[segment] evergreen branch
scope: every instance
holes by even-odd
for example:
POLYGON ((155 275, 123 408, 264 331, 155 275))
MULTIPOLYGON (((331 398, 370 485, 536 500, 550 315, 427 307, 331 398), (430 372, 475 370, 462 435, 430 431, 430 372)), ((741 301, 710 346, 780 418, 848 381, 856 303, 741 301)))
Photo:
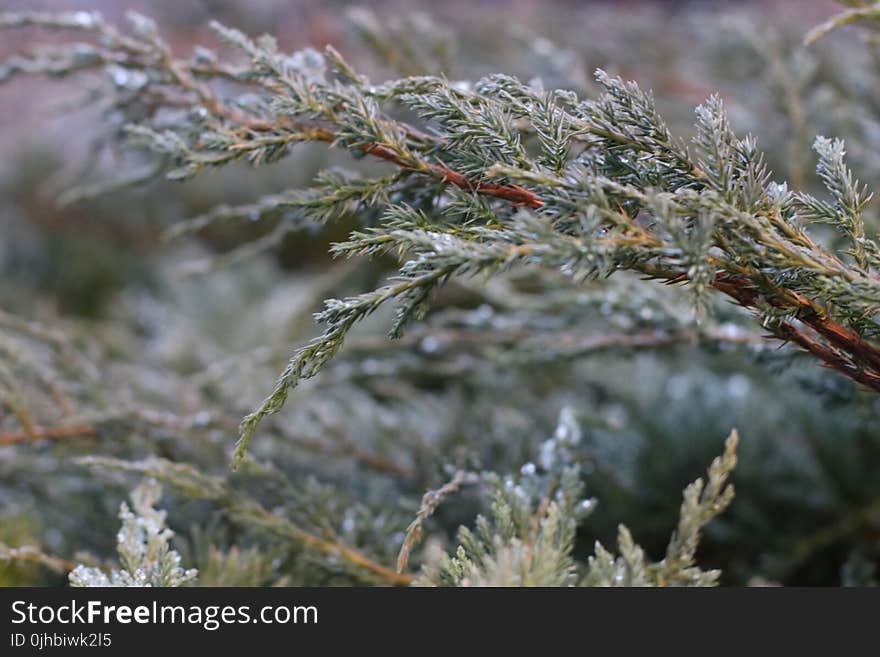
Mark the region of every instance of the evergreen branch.
POLYGON ((317 316, 328 323, 328 327, 323 334, 295 353, 272 392, 257 409, 242 420, 239 440, 236 445, 233 461, 234 466, 239 465, 246 455, 247 447, 262 419, 279 411, 285 402, 290 390, 303 380, 315 376, 323 365, 332 358, 341 347, 347 334, 354 324, 373 312, 389 300, 415 294, 399 311, 399 321, 405 321, 415 307, 423 301, 423 295, 440 281, 452 274, 452 267, 447 267, 407 277, 370 293, 341 300, 327 300, 325 311, 317 316))
POLYGON ((739 436, 734 429, 726 440, 724 453, 713 461, 708 470, 708 482, 698 478, 685 489, 677 527, 670 540, 663 559, 651 564, 646 558, 644 550, 635 543, 629 530, 623 525, 618 526, 618 545, 621 555, 616 558, 597 541, 594 554, 588 559, 587 570, 581 585, 616 587, 623 586, 638 587, 699 586, 716 586, 721 574, 718 570, 703 571, 696 566, 695 557, 703 528, 716 517, 725 511, 733 499, 734 489, 726 483, 737 462, 736 452, 739 436))
MULTIPOLYGON (((170 162, 168 176, 179 180, 246 157, 254 166, 281 160, 296 143, 319 141, 394 164, 400 177, 360 188, 322 183, 312 192, 257 204, 256 213, 272 212, 287 205, 302 216, 325 220, 346 204, 393 205, 374 225, 334 247, 334 254, 406 254, 399 276, 379 290, 329 303, 317 319, 328 325, 323 335, 296 351, 265 402, 243 420, 233 462, 239 463, 261 419, 280 410, 293 386, 314 375, 337 353, 351 328, 389 300, 401 302, 390 335, 397 338, 407 323, 425 314, 431 293, 452 276, 492 276, 511 266, 537 266, 556 269, 578 281, 628 269, 670 283, 689 283, 698 311, 706 307, 707 290, 717 290, 753 311, 776 338, 797 343, 824 364, 873 390, 880 390, 880 279, 870 270, 880 258, 880 246, 868 236, 861 215, 870 197, 844 164, 843 142, 817 139, 818 172, 834 201, 830 204, 772 182, 754 138, 736 136, 719 97, 713 96, 698 108, 694 155, 671 133, 647 91, 597 70, 598 97, 582 100, 564 90, 545 92, 505 75, 491 75, 468 86, 431 76, 410 77, 373 86, 332 50, 283 53, 270 36, 251 39, 239 31, 213 24, 220 37, 240 50, 249 62, 238 68, 217 62, 213 54, 188 63, 175 59, 150 20, 130 15, 131 34, 123 34, 94 15, 3 15, 0 26, 42 25, 100 35, 104 51, 91 68, 105 67, 109 57, 130 73, 146 74, 124 93, 148 96, 161 107, 164 93, 172 90, 191 114, 180 125, 160 125, 156 114, 134 120, 126 131, 133 144, 150 149, 170 162), (848 236, 852 249, 841 253, 817 244, 800 224, 801 218, 826 221, 848 236), (257 88, 257 95, 225 97, 209 82, 214 79, 238 79, 257 88), (407 123, 391 117, 401 105, 417 117, 407 123), (439 185, 419 185, 422 176, 439 185)), ((288 227, 243 249, 244 257, 275 243, 288 227)), ((62 58, 51 57, 44 72, 63 74, 62 58)), ((105 92, 124 111, 118 88, 105 92)))
POLYGON ((880 6, 876 3, 870 6, 858 6, 840 13, 832 17, 825 22, 811 29, 804 37, 804 44, 808 46, 812 45, 823 38, 831 32, 844 26, 857 23, 875 21, 880 20, 880 6))
POLYGON ((827 222, 838 227, 852 242, 852 254, 858 266, 867 271, 870 265, 866 251, 865 231, 862 214, 872 196, 865 187, 860 189, 858 182, 844 163, 845 148, 844 141, 837 139, 832 141, 823 137, 817 137, 813 148, 819 156, 817 173, 834 199, 834 206, 830 206, 805 194, 799 195, 798 201, 805 217, 814 220, 827 222))
MULTIPOLYGON (((663 561, 658 565, 658 586, 679 585, 691 577, 690 572, 694 567, 696 551, 699 544, 701 529, 713 519, 725 511, 734 498, 734 487, 726 482, 737 464, 736 450, 740 439, 734 429, 725 442, 724 454, 713 460, 709 468, 707 480, 698 479, 685 489, 678 526, 670 541, 663 561)), ((717 578, 718 574, 710 572, 705 575, 717 578)))
POLYGON ((297 526, 289 520, 271 512, 253 499, 230 490, 223 481, 200 473, 189 465, 156 458, 135 462, 97 456, 77 459, 78 463, 87 467, 138 473, 170 484, 189 497, 208 500, 217 504, 233 519, 243 524, 295 542, 325 555, 338 556, 373 579, 388 585, 403 586, 410 584, 413 577, 395 571, 374 561, 360 551, 349 546, 334 537, 326 538, 297 526))
POLYGON ((196 579, 198 571, 194 569, 185 570, 180 566, 181 556, 169 546, 174 533, 165 523, 166 513, 155 508, 161 496, 161 487, 157 481, 149 478, 133 490, 131 495, 132 509, 124 502, 120 505, 119 517, 123 524, 117 535, 117 550, 120 560, 120 569, 111 571, 109 576, 99 568, 79 565, 70 572, 69 580, 72 587, 177 587, 186 585, 196 579))

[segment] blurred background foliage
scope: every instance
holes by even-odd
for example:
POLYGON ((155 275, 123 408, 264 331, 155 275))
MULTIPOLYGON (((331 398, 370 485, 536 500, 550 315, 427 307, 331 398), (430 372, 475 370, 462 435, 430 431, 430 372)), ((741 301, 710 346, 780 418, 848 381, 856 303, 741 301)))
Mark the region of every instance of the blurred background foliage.
MULTIPOLYGON (((197 236, 167 242, 163 230, 220 204, 241 204, 283 189, 305 185, 327 166, 369 167, 318 145, 301 147, 276 165, 252 169, 237 164, 181 184, 156 179, 131 189, 63 204, 58 199, 70 187, 106 180, 137 157, 111 149, 100 110, 80 106, 89 89, 25 78, 0 88, 0 543, 10 547, 33 546, 57 559, 0 559, 0 584, 61 584, 70 562, 99 565, 114 555, 117 509, 138 478, 77 460, 91 454, 134 461, 156 457, 191 464, 295 527, 357 547, 377 562, 392 566, 425 490, 438 487, 458 470, 516 473, 535 460, 562 412, 572 414, 583 434, 578 455, 586 493, 599 503, 579 532, 575 554, 584 557, 596 539, 612 546, 622 521, 650 555, 661 555, 677 516, 682 488, 705 470, 733 426, 741 435, 734 504, 709 526, 699 554, 702 566, 723 569, 722 584, 838 585, 872 583, 880 555, 880 400, 788 348, 776 350, 741 311, 718 301, 709 319, 697 325, 683 291, 624 277, 579 286, 548 273, 519 272, 490 281, 455 282, 443 291, 427 318, 396 343, 384 338, 385 315, 361 326, 329 369, 294 392, 284 410, 266 422, 246 467, 230 473, 229 459, 239 420, 265 396, 292 349, 318 332, 311 316, 325 298, 371 289, 392 263, 331 260, 326 251, 355 224, 353 218, 288 233, 273 248, 239 259, 235 247, 271 233, 282 217, 215 225, 197 236)), ((362 7, 344 2, 186 0, 61 2, 5 0, 3 9, 99 9, 111 20, 131 8, 153 16, 176 51, 186 55, 196 43, 215 43, 205 26, 211 17, 251 33, 271 32, 285 50, 332 44, 373 79, 439 72, 456 81, 499 71, 590 95, 596 66, 651 87, 674 133, 691 134, 694 106, 715 90, 722 95, 737 132, 756 134, 778 181, 818 189, 810 147, 816 133, 846 138, 850 165, 865 183, 880 180, 880 105, 877 51, 852 27, 805 48, 803 35, 837 9, 831 2, 389 2, 362 7)), ((348 584, 365 581, 351 564, 269 528, 252 526, 225 502, 179 494, 172 486, 163 499, 178 550, 206 584, 348 584)), ((436 545, 450 551, 459 525, 469 525, 485 503, 477 486, 465 488, 435 511, 409 563, 415 570, 436 545)), ((34 31, 3 33, 0 58, 28 46, 34 31)), ((867 215, 873 235, 880 224, 874 206, 867 215)))

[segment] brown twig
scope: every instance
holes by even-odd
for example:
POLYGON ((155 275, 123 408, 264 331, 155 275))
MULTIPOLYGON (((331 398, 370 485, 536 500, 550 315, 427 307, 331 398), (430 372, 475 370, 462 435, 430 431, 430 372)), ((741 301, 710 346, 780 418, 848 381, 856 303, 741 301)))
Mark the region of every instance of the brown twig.
MULTIPOLYGON (((830 366, 852 379, 880 392, 880 350, 853 331, 833 321, 823 307, 790 290, 781 290, 784 298, 793 300, 802 308, 798 313, 798 319, 810 327, 837 349, 831 348, 811 338, 788 323, 780 324, 777 337, 795 342, 830 366), (841 349, 850 354, 850 359, 836 350, 841 349)), ((545 204, 538 194, 518 185, 509 185, 480 181, 474 181, 444 165, 421 161, 416 166, 400 157, 394 150, 381 145, 372 144, 364 149, 368 153, 396 164, 404 169, 429 172, 444 182, 472 192, 504 199, 523 206, 539 209, 545 204)), ((758 300, 764 298, 747 279, 739 278, 721 271, 713 286, 733 298, 746 307, 755 307, 758 300)), ((779 307, 785 305, 782 299, 766 298, 767 303, 779 307)), ((333 133, 321 137, 329 141, 333 133)))
MULTIPOLYGON (((835 370, 875 391, 880 392, 880 352, 872 345, 852 331, 836 323, 820 308, 808 300, 788 291, 800 303, 802 310, 796 314, 797 319, 823 337, 827 339, 831 346, 823 343, 810 336, 790 322, 784 320, 770 329, 781 340, 794 342, 835 370)), ((755 308, 763 297, 748 280, 722 272, 716 277, 713 287, 734 299, 741 305, 748 308, 755 308)), ((773 299, 765 299, 770 305, 781 306, 783 302, 773 299)))
POLYGON ((289 537, 307 546, 324 554, 337 555, 351 564, 370 573, 384 583, 395 586, 408 586, 414 579, 411 575, 399 573, 371 559, 361 552, 344 544, 338 540, 324 538, 304 530, 273 514, 257 504, 249 504, 246 508, 238 509, 242 514, 247 516, 250 522, 258 524, 278 535, 289 537))
MULTIPOLYGON (((535 193, 519 185, 507 185, 485 181, 475 181, 460 173, 442 164, 438 164, 425 160, 407 161, 391 148, 373 143, 363 147, 364 152, 394 164, 405 170, 431 175, 446 184, 450 184, 474 193, 503 199, 518 205, 538 209, 544 206, 544 201, 535 193)), ((287 127, 291 132, 275 141, 279 142, 308 141, 319 141, 334 144, 338 137, 333 131, 325 127, 314 125, 298 125, 287 127)), ((247 139, 233 146, 229 150, 250 150, 254 147, 247 139)), ((249 130, 259 131, 251 125, 246 125, 249 130)))
POLYGON ((68 560, 43 553, 40 549, 34 546, 23 546, 16 548, 12 548, 0 542, 0 561, 11 561, 37 563, 42 565, 56 572, 63 573, 70 572, 76 568, 76 564, 68 560))
POLYGON ((36 426, 28 431, 0 433, 0 446, 5 446, 23 442, 33 441, 43 439, 60 439, 72 437, 87 436, 96 436, 97 432, 94 426, 85 424, 79 425, 52 427, 42 427, 36 426))
POLYGON ((412 549, 421 538, 424 524, 446 498, 459 491, 462 485, 478 481, 477 475, 458 470, 451 480, 438 489, 427 491, 422 499, 420 508, 413 522, 409 525, 397 559, 396 570, 398 574, 402 573, 406 567, 412 549))
POLYGON ((418 167, 402 159, 392 150, 381 145, 371 144, 364 149, 367 153, 396 164, 405 169, 416 171, 426 171, 443 182, 454 185, 462 189, 479 194, 505 199, 519 205, 537 209, 543 207, 544 201, 535 193, 518 185, 505 185, 483 181, 473 181, 462 174, 442 165, 420 160, 418 167))

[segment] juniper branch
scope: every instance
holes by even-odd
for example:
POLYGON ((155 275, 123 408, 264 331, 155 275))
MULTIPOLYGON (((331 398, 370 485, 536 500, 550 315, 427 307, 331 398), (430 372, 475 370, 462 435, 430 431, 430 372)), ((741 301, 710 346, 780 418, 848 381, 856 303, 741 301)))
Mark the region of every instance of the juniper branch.
POLYGON ((338 556, 366 575, 370 579, 389 585, 408 585, 413 578, 376 562, 360 551, 349 546, 334 537, 325 537, 301 528, 287 519, 264 508, 258 501, 229 489, 226 483, 218 478, 203 474, 187 464, 170 462, 164 459, 152 458, 137 462, 130 462, 104 457, 86 457, 78 459, 79 464, 93 468, 138 473, 172 485, 192 499, 202 499, 214 502, 232 518, 246 525, 292 541, 323 554, 338 556))
MULTIPOLYGON (((707 291, 714 290, 749 308, 776 339, 797 343, 826 366, 875 391, 880 389, 880 280, 874 272, 880 249, 860 218, 870 198, 844 165, 842 141, 817 140, 818 172, 834 201, 828 204, 774 182, 753 137, 737 137, 717 96, 697 109, 697 132, 692 151, 672 134, 655 108, 652 96, 634 84, 597 71, 598 96, 584 100, 565 90, 546 91, 504 75, 491 75, 470 85, 431 76, 410 77, 373 85, 332 50, 282 53, 271 36, 253 40, 236 30, 213 24, 215 31, 244 54, 245 64, 220 64, 212 54, 188 63, 174 58, 150 21, 132 15, 130 33, 123 33, 95 15, 4 14, 0 26, 43 25, 101 36, 107 54, 90 59, 88 68, 55 55, 16 71, 57 75, 107 68, 110 59, 128 74, 124 93, 148 100, 152 111, 127 129, 128 139, 168 160, 168 176, 179 179, 244 158, 258 166, 283 158, 297 143, 319 141, 392 164, 400 174, 381 191, 367 183, 363 195, 351 190, 287 196, 250 208, 258 213, 290 205, 304 219, 325 220, 351 202, 389 208, 374 226, 355 232, 333 251, 347 256, 392 253, 406 258, 397 277, 376 291, 329 302, 317 319, 327 324, 324 334, 296 352, 265 402, 243 421, 235 461, 239 462, 261 419, 280 410, 291 388, 314 375, 338 352, 350 328, 388 302, 400 303, 390 334, 398 337, 406 324, 427 311, 431 293, 453 276, 492 276, 512 266, 551 267, 577 280, 628 270, 669 283, 689 283, 698 309, 705 306, 707 291), (805 225, 817 220, 833 224, 850 239, 851 249, 841 252, 816 243, 805 225), (222 94, 212 79, 234 80, 258 91, 256 98, 222 94), (187 112, 185 120, 168 126, 156 111, 161 107, 187 112), (398 119, 400 107, 409 109, 417 118, 408 122, 398 119)), ((126 114, 119 88, 104 92, 126 114)))

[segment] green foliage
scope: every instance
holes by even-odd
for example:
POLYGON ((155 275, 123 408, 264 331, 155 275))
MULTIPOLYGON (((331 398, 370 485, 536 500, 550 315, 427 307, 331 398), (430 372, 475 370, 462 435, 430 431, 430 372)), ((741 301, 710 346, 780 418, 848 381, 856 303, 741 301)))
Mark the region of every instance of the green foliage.
POLYGON ((732 501, 734 493, 732 485, 725 484, 736 463, 737 434, 734 430, 726 441, 724 454, 712 462, 707 474, 707 482, 699 478, 685 489, 677 528, 670 541, 664 558, 656 563, 646 563, 643 549, 635 545, 628 529, 621 524, 619 528, 618 545, 622 555, 616 559, 597 542, 595 556, 590 559, 589 568, 584 580, 587 585, 622 586, 715 586, 721 574, 719 570, 701 571, 696 565, 695 558, 701 531, 706 524, 726 509, 732 501))
POLYGON ((618 545, 622 555, 616 558, 597 541, 594 555, 584 564, 578 564, 572 555, 578 525, 593 512, 597 500, 583 497, 584 489, 582 466, 575 460, 575 450, 581 440, 581 432, 568 413, 564 413, 554 435, 540 447, 540 466, 530 462, 523 466, 518 477, 487 476, 486 486, 492 490, 491 518, 477 517, 475 532, 463 527, 458 532, 459 545, 451 555, 443 555, 438 564, 426 565, 423 574, 415 583, 423 585, 475 586, 715 586, 721 571, 701 571, 694 562, 702 528, 727 508, 733 498, 733 487, 725 484, 736 463, 737 434, 733 432, 726 442, 724 455, 714 460, 709 470, 707 484, 700 478, 685 489, 678 526, 670 541, 664 558, 656 563, 648 562, 643 549, 635 544, 629 530, 623 524, 618 527, 618 545))
POLYGON ((569 412, 564 412, 554 435, 540 447, 540 464, 529 462, 522 466, 519 476, 502 478, 493 474, 486 477, 485 486, 491 490, 491 520, 481 515, 477 518, 475 532, 463 527, 458 532, 458 547, 451 556, 445 556, 438 566, 428 567, 419 583, 458 586, 571 586, 577 581, 576 565, 571 555, 578 523, 586 517, 593 508, 595 500, 583 498, 584 484, 573 451, 581 439, 580 431, 569 412))
POLYGON ((870 24, 875 23, 880 17, 880 3, 872 3, 867 0, 840 0, 841 4, 853 7, 832 17, 828 20, 812 29, 805 37, 805 44, 810 45, 821 39, 831 32, 843 26, 859 23, 870 24))
POLYGON ((861 183, 880 173, 870 51, 834 38, 806 50, 799 45, 806 26, 776 29, 743 7, 718 20, 712 11, 682 10, 657 30, 658 13, 632 14, 597 5, 584 23, 549 11, 529 28, 500 29, 480 14, 451 31, 420 13, 388 19, 359 9, 345 16, 364 44, 287 52, 276 42, 214 23, 217 51, 198 46, 181 59, 151 20, 132 14, 121 28, 92 12, 3 14, 2 28, 46 28, 50 46, 31 45, 0 65, 0 82, 33 75, 75 79, 104 120, 93 156, 96 175, 57 171, 45 162, 73 159, 50 139, 51 160, 23 156, 3 182, 0 270, 12 284, 0 288, 0 456, 3 583, 49 582, 78 563, 77 582, 185 583, 155 492, 136 491, 135 509, 123 516, 119 567, 108 569, 117 506, 134 477, 161 480, 183 562, 198 568, 200 585, 705 585, 758 582, 867 584, 875 580, 879 450, 875 428, 880 377, 877 211, 861 183), (730 503, 735 435, 702 481, 687 487, 676 525, 675 493, 718 452, 717 439, 735 425, 748 437, 737 455, 738 498, 720 521, 705 526, 730 503), (109 146, 117 145, 112 175, 100 180, 109 146), (725 571, 699 569, 694 554, 705 530, 700 556, 725 571))
MULTIPOLYGON (((329 195, 313 192, 312 202, 293 202, 297 210, 310 220, 327 220, 338 203, 377 204, 396 194, 401 199, 381 214, 376 225, 333 247, 336 254, 398 253, 407 258, 396 277, 375 291, 329 302, 316 318, 327 326, 324 334, 296 352, 269 397, 243 421, 235 461, 240 462, 260 420, 280 410, 292 388, 317 374, 338 351, 351 328, 389 301, 399 304, 389 335, 399 337, 406 324, 425 315, 430 295, 452 277, 490 274, 518 265, 551 267, 578 281, 626 269, 671 282, 690 281, 700 308, 710 287, 754 310, 761 324, 780 339, 797 343, 826 365, 871 388, 880 389, 880 353, 869 341, 876 337, 880 290, 865 253, 877 253, 877 243, 865 236, 860 216, 870 196, 858 190, 843 162, 843 143, 818 141, 819 174, 835 198, 835 208, 800 196, 810 211, 799 218, 791 191, 772 181, 753 139, 736 138, 717 96, 697 110, 696 160, 671 134, 648 92, 600 70, 595 78, 603 93, 587 101, 563 90, 548 92, 496 74, 461 90, 441 77, 410 77, 373 86, 330 49, 324 57, 312 50, 285 56, 269 36, 254 41, 238 31, 214 23, 218 35, 247 54, 250 66, 233 72, 212 59, 210 66, 173 60, 151 23, 132 15, 132 45, 102 21, 88 26, 117 41, 120 58, 132 69, 190 96, 189 121, 161 128, 159 119, 126 126, 132 145, 148 148, 166 161, 168 178, 181 179, 244 157, 255 166, 283 158, 295 142, 330 141, 359 155, 370 154, 400 167, 402 176, 385 180, 382 194, 372 182, 329 195), (852 263, 814 241, 799 220, 818 214, 853 238, 852 263), (245 79, 262 93, 258 100, 227 102, 193 76, 245 79), (420 128, 391 118, 389 106, 409 108, 424 123, 420 128), (424 188, 424 177, 447 184, 424 188), (128 61, 132 49, 149 60, 128 61), (526 144, 536 135, 531 154, 526 144)), ((274 198, 228 216, 291 204, 274 198)), ((44 22, 40 15, 6 18, 5 23, 44 22)), ((76 23, 71 18, 49 19, 52 26, 76 23)), ((147 81, 136 93, 152 93, 147 81)))
POLYGON ((877 264, 876 242, 866 239, 862 215, 865 208, 871 197, 866 188, 859 189, 859 182, 854 180, 852 174, 844 163, 844 143, 840 140, 830 140, 819 136, 816 141, 814 147, 819 156, 817 173, 833 199, 833 206, 805 194, 801 195, 798 200, 801 216, 808 221, 824 221, 836 227, 848 238, 852 245, 850 252, 856 263, 865 270, 869 270, 877 264))
POLYGON ((131 493, 132 509, 123 501, 118 515, 123 524, 117 536, 117 548, 121 565, 119 570, 115 569, 108 575, 98 568, 79 565, 71 571, 69 577, 71 585, 75 587, 179 587, 196 579, 198 573, 195 569, 184 570, 180 565, 180 555, 169 546, 173 533, 165 524, 166 513, 154 508, 161 496, 161 488, 155 480, 146 480, 131 493))

